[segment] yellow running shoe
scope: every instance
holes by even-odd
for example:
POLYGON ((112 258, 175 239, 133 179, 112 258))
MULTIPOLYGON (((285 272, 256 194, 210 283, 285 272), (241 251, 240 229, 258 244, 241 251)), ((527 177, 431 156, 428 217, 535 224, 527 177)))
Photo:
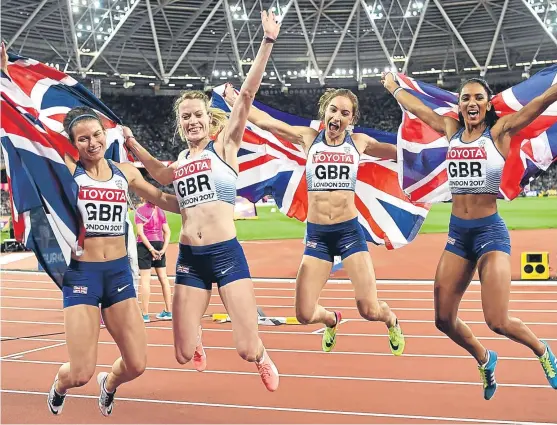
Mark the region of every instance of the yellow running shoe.
POLYGON ((329 352, 333 349, 336 344, 336 334, 340 324, 342 316, 340 312, 334 312, 336 317, 336 323, 334 327, 326 327, 323 334, 322 343, 322 348, 324 352, 329 352))
POLYGON ((391 351, 395 356, 402 356, 405 346, 405 339, 399 324, 398 318, 395 325, 389 328, 389 343, 391 351))

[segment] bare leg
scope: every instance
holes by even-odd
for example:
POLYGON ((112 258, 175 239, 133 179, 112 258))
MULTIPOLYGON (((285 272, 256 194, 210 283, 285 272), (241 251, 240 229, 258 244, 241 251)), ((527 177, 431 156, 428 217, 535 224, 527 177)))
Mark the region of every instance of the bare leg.
POLYGON ((544 354, 545 350, 545 346, 534 334, 520 319, 509 316, 508 311, 511 281, 511 271, 510 256, 504 252, 496 251, 485 253, 479 260, 479 272, 482 288, 481 292, 484 315, 487 324, 491 330, 498 334, 503 335, 512 340, 520 343, 530 348, 538 357, 544 354))
POLYGON ((467 351, 476 359, 478 363, 484 363, 487 359, 487 351, 474 335, 470 329, 462 320, 457 317, 459 305, 464 294, 470 283, 475 271, 475 264, 468 260, 448 251, 444 251, 437 268, 434 287, 435 321, 436 326, 440 331, 444 333, 452 340, 467 351))
POLYGON ((336 316, 334 312, 326 310, 325 308, 318 304, 319 297, 329 277, 332 266, 330 262, 310 256, 304 255, 299 269, 296 281, 296 293, 295 298, 296 312, 296 316, 299 322, 303 324, 323 323, 327 326, 331 327, 336 324, 336 316))

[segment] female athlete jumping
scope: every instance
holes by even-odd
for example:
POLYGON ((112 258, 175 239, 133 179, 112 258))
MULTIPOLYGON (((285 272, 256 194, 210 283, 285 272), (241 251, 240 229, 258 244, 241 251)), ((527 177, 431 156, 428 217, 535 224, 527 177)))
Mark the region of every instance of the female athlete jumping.
POLYGON ((264 36, 261 46, 240 91, 240 100, 232 110, 228 122, 216 132, 212 130, 213 119, 209 111, 209 98, 201 91, 185 91, 175 103, 175 112, 180 134, 189 147, 179 155, 178 160, 169 167, 152 157, 134 138, 130 130, 125 128, 127 145, 143 164, 154 179, 164 185, 173 183, 180 205, 182 220, 179 255, 176 268, 175 291, 173 301, 173 324, 175 353, 178 363, 185 364, 192 359, 196 369, 201 372, 206 366, 206 356, 201 343, 201 319, 210 301, 212 285, 216 281, 224 305, 231 319, 236 348, 240 356, 247 361, 255 363, 265 386, 270 391, 275 391, 279 383, 278 372, 258 335, 257 307, 248 265, 242 248, 237 239, 234 221, 234 208, 238 170, 237 156, 242 140, 248 112, 262 79, 264 70, 280 28, 273 13, 262 12, 262 21, 264 36))
POLYGON ((447 160, 449 186, 452 193, 452 213, 449 226, 448 242, 439 262, 435 279, 434 294, 436 327, 467 351, 478 361, 486 400, 492 398, 496 390, 495 370, 498 354, 485 348, 472 333, 470 329, 457 315, 460 302, 477 268, 481 282, 483 311, 486 322, 490 329, 530 348, 538 357, 548 380, 552 387, 557 389, 557 366, 555 357, 546 343, 538 339, 520 319, 509 316, 508 308, 511 282, 510 239, 505 223, 497 213, 497 200, 502 172, 510 146, 511 137, 529 124, 557 100, 557 84, 553 86, 515 113, 498 119, 491 102, 492 92, 486 81, 476 78, 465 81, 459 91, 459 119, 440 116, 410 93, 399 87, 391 73, 383 74, 383 84, 402 106, 449 140, 447 160))
MULTIPOLYGON (((358 222, 358 212, 355 202, 355 191, 359 160, 362 153, 381 158, 396 159, 396 146, 379 142, 364 133, 349 134, 347 127, 357 121, 359 114, 358 99, 349 89, 330 89, 319 99, 319 114, 326 127, 320 132, 308 127, 291 126, 254 107, 250 109, 248 120, 259 127, 293 143, 301 145, 307 155, 306 174, 308 193, 308 209, 306 246, 296 281, 296 317, 303 324, 322 323, 326 325, 321 348, 328 353, 335 347, 338 327, 341 321, 341 313, 329 311, 317 303, 320 295, 329 277, 335 256, 340 256, 355 290, 355 298, 360 315, 367 320, 384 322, 389 330, 390 349, 394 355, 401 355, 406 344, 396 316, 386 303, 378 300, 374 270, 363 230, 358 222)), ((230 84, 225 89, 225 99, 234 106, 239 98, 230 84)))

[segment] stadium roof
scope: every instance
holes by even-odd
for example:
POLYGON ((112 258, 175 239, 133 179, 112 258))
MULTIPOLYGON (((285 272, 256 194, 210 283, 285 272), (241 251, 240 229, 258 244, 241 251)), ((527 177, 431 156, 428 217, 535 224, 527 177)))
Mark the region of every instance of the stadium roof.
POLYGON ((261 6, 278 8, 283 20, 280 36, 268 65, 264 85, 303 87, 318 87, 322 85, 349 85, 377 83, 379 74, 386 68, 395 67, 418 79, 444 82, 481 74, 491 80, 517 80, 557 61, 557 0, 223 0, 2 0, 1 21, 3 37, 13 51, 53 65, 78 77, 97 78, 115 85, 177 87, 219 85, 226 79, 238 83, 247 72, 262 38, 259 13, 261 6))

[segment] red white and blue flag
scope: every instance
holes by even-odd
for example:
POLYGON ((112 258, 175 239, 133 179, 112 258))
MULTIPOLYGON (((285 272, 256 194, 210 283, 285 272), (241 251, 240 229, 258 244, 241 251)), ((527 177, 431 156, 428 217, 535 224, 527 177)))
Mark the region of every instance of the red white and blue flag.
MULTIPOLYGON (((402 122, 398 131, 398 158, 402 187, 412 200, 431 203, 447 201, 451 199, 447 178, 446 156, 448 148, 448 141, 446 137, 438 133, 418 118, 402 108, 402 122)), ((512 138, 510 150, 505 163, 500 188, 500 199, 512 200, 522 192, 523 188, 545 171, 557 158, 557 102, 548 108, 544 113, 512 138)), ((530 78, 495 95, 492 100, 495 111, 500 117, 517 112, 535 97, 541 94, 551 86, 557 83, 557 64, 540 71, 530 78)), ((458 119, 457 94, 442 89, 436 86, 417 81, 402 74, 397 74, 397 79, 401 87, 413 94, 440 115, 448 116, 458 119)))
MULTIPOLYGON (((306 156, 301 147, 284 140, 248 122, 239 154, 239 162, 240 172, 237 187, 239 195, 253 202, 257 201, 266 195, 272 195, 281 211, 288 216, 303 221, 307 219, 308 198, 305 172, 306 156)), ((389 160, 363 155, 358 171, 356 189, 356 205, 359 212, 359 220, 368 241, 377 245, 385 245, 388 250, 405 246, 416 237, 430 207, 422 202, 412 202, 400 187, 396 161, 389 160)), ((292 125, 301 126, 309 126, 318 130, 323 126, 320 121, 306 119, 279 111, 256 101, 254 105, 277 119, 292 125)), ((382 142, 396 143, 396 136, 392 134, 368 128, 356 127, 353 132, 364 132, 382 142)), ((230 107, 223 98, 224 85, 213 89, 212 105, 229 113, 230 107)))
POLYGON ((62 124, 65 114, 72 108, 78 106, 89 106, 100 114, 107 129, 107 157, 116 161, 129 160, 123 144, 123 137, 118 118, 101 102, 81 84, 62 72, 31 59, 9 54, 8 75, 1 74, 1 143, 6 167, 12 212, 14 231, 16 239, 34 252, 40 265, 60 288, 63 277, 69 263, 72 251, 77 252, 82 245, 83 225, 77 206, 78 186, 64 162, 65 154, 76 159, 77 152, 65 133, 62 124))

